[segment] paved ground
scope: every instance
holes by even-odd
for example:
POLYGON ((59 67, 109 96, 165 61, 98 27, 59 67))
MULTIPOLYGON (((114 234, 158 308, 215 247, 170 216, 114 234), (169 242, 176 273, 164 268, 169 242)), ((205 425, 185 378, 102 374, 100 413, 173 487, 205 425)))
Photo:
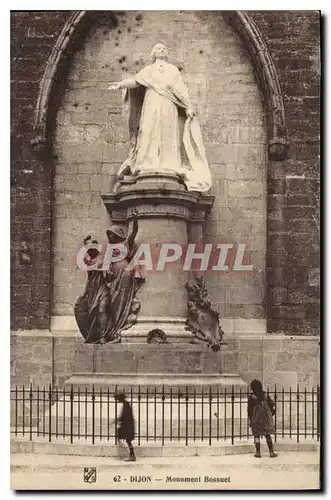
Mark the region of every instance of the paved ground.
POLYGON ((127 489, 218 489, 222 490, 241 489, 319 489, 319 452, 281 452, 277 458, 271 460, 266 453, 261 459, 254 458, 253 454, 219 456, 221 457, 142 457, 135 463, 128 463, 112 457, 93 457, 12 453, 11 489, 44 489, 63 490, 78 489, 95 490, 110 489, 114 490, 127 489), (97 481, 93 483, 84 482, 84 467, 96 467, 97 481), (195 478, 188 482, 188 478, 195 478))

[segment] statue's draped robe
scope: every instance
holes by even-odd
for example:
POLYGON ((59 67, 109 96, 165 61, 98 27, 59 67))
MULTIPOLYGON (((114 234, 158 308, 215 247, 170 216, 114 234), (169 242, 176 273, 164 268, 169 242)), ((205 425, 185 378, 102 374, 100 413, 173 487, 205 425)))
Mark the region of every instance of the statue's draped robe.
POLYGON ((200 128, 196 118, 186 118, 185 109, 191 107, 188 92, 178 68, 166 62, 162 62, 162 72, 159 64, 148 65, 133 77, 137 86, 128 90, 126 96, 129 100, 130 111, 129 122, 131 148, 129 156, 119 169, 119 176, 127 173, 134 174, 152 172, 156 173, 167 172, 181 175, 189 191, 207 192, 211 186, 211 177, 203 143, 200 128))
POLYGON ((144 279, 138 267, 130 271, 126 269, 136 250, 134 243, 129 246, 128 239, 123 243, 128 247, 127 257, 121 261, 112 263, 107 271, 101 271, 102 259, 100 254, 96 259, 89 259, 88 265, 99 268, 93 270, 89 270, 85 290, 82 296, 78 298, 74 310, 77 323, 86 343, 99 343, 101 339, 105 342, 118 342, 122 331, 131 327, 136 321, 140 306, 140 301, 134 298, 144 279))

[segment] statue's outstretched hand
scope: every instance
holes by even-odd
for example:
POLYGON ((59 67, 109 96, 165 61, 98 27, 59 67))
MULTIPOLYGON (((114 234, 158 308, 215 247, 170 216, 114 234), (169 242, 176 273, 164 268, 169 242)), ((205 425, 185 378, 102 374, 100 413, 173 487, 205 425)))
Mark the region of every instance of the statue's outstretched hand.
POLYGON ((133 219, 137 219, 138 215, 138 211, 135 207, 133 210, 132 208, 131 215, 133 219))
POLYGON ((119 83, 115 82, 115 83, 110 84, 108 88, 108 90, 119 90, 121 88, 119 83))

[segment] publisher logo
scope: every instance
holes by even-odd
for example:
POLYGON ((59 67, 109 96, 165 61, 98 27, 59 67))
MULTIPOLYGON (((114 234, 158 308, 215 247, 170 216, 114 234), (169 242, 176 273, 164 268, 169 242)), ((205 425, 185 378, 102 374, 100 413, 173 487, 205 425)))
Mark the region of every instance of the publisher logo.
POLYGON ((96 468, 90 467, 86 468, 84 468, 84 482, 91 483, 95 483, 96 481, 97 476, 96 472, 96 468))

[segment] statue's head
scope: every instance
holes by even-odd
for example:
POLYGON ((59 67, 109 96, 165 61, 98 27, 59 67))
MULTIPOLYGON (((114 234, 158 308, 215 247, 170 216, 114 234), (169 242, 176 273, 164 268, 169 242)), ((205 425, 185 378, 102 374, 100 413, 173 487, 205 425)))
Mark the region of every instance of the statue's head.
POLYGON ((168 58, 168 51, 166 47, 163 43, 158 43, 154 45, 151 52, 151 56, 154 62, 157 59, 162 59, 167 60, 168 58))
POLYGON ((113 225, 110 229, 106 231, 109 243, 114 243, 112 244, 123 242, 126 238, 126 236, 123 230, 124 229, 119 226, 113 225))

